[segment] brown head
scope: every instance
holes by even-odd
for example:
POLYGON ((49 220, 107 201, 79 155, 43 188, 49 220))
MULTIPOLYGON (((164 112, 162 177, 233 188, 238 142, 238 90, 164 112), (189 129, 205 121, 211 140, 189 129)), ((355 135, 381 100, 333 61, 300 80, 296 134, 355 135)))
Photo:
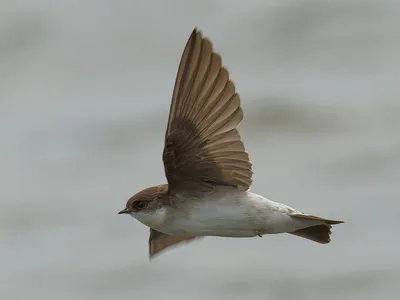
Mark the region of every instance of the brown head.
POLYGON ((150 227, 156 227, 161 222, 166 211, 165 203, 166 203, 168 189, 168 185, 164 184, 147 188, 139 192, 134 195, 128 200, 125 208, 117 214, 129 214, 136 219, 142 223, 150 227))

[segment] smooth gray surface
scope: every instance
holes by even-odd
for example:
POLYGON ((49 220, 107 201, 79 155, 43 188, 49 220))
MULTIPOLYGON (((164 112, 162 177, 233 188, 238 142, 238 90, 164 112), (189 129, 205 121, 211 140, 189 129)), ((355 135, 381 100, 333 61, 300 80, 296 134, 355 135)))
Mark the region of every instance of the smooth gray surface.
POLYGON ((396 1, 281 1, 182 1, 0 1, 0 160, 0 242, 0 299, 372 299, 398 299, 400 276, 400 101, 400 3, 396 1), (116 215, 131 195, 144 187, 165 182, 161 157, 166 122, 177 66, 185 43, 194 26, 198 26, 213 42, 229 70, 243 101, 245 117, 240 129, 254 167, 254 183, 252 191, 307 212, 347 222, 334 228, 331 245, 321 245, 288 235, 281 235, 250 239, 208 238, 168 252, 149 263, 147 255, 148 229, 129 217, 116 215))

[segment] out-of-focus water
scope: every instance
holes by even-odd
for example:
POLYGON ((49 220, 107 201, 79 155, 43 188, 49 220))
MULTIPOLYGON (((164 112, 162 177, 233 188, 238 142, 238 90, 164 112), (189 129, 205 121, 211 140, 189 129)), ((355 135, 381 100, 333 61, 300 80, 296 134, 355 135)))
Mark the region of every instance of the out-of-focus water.
POLYGON ((400 291, 400 84, 400 3, 396 1, 302 1, 287 0, 251 1, 146 2, 132 1, 4 1, 0 2, 0 125, 1 142, 0 255, 0 299, 352 299, 398 299, 400 291), (167 252, 150 263, 147 256, 148 229, 131 218, 116 215, 131 195, 146 186, 165 182, 161 157, 166 122, 177 66, 185 43, 194 26, 199 26, 221 54, 241 95, 245 116, 240 130, 254 166, 253 191, 306 212, 347 222, 334 228, 331 244, 321 245, 288 235, 248 239, 207 238, 167 252))

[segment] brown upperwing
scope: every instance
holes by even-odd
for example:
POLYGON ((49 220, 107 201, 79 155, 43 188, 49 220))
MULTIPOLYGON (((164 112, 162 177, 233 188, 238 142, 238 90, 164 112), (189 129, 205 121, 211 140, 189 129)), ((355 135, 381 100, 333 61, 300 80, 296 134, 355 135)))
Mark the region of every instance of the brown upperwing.
POLYGON ((221 64, 221 59, 219 55, 213 52, 212 44, 207 38, 203 38, 200 31, 194 29, 185 47, 178 70, 171 104, 163 154, 163 161, 170 192, 181 191, 193 192, 197 189, 201 190, 214 185, 226 185, 236 187, 242 190, 247 190, 252 182, 252 167, 239 134, 236 128, 243 118, 239 95, 235 91, 235 86, 229 78, 228 71, 221 64))
POLYGON ((149 258, 151 259, 157 254, 158 254, 167 248, 178 244, 184 242, 189 242, 195 238, 199 238, 200 237, 192 236, 185 237, 181 236, 173 236, 162 233, 153 229, 150 229, 149 244, 149 258))

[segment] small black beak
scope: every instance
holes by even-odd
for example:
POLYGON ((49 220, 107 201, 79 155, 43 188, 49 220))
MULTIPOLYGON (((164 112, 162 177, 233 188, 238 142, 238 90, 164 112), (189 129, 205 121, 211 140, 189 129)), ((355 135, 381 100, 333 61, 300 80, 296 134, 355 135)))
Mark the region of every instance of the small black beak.
POLYGON ((129 212, 127 208, 124 209, 117 213, 120 214, 128 214, 129 212))

